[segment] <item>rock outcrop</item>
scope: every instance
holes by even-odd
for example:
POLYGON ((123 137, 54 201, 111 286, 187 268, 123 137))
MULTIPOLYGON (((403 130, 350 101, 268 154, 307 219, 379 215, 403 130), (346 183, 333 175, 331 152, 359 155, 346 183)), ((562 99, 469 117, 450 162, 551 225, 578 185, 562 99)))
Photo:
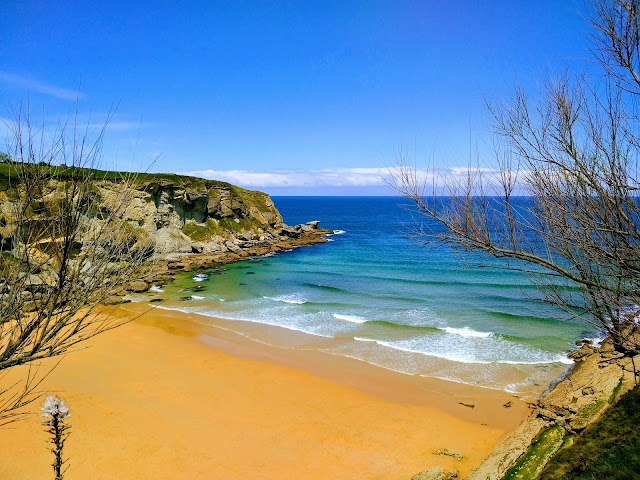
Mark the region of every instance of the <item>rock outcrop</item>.
MULTIPOLYGON (((82 249, 84 244, 110 241, 98 228, 105 217, 113 216, 119 219, 119 230, 114 233, 121 240, 123 235, 128 239, 123 245, 132 252, 144 251, 145 256, 156 260, 153 280, 167 280, 177 268, 187 270, 235 261, 246 257, 290 249, 299 246, 325 242, 324 236, 333 232, 320 228, 317 220, 294 226, 286 225, 269 196, 262 192, 248 190, 223 182, 170 174, 139 174, 136 181, 127 186, 113 175, 112 180, 105 175, 91 181, 91 198, 82 221, 81 237, 76 248, 82 249), (123 197, 127 201, 123 209, 123 197)), ((38 253, 39 244, 50 240, 40 240, 27 246, 15 241, 12 231, 17 223, 11 218, 16 205, 11 200, 17 196, 15 189, 0 191, 0 244, 4 250, 11 250, 21 259, 20 249, 33 249, 32 256, 38 253)), ((52 205, 60 204, 64 180, 52 179, 47 182, 40 201, 52 205)), ((55 222, 58 218, 46 218, 51 209, 29 204, 29 222, 55 222)), ((150 278, 132 281, 128 291, 143 291, 149 287, 150 278)), ((40 273, 28 282, 36 292, 44 279, 40 273)))
MULTIPOLYGON (((513 478, 536 478, 551 457, 577 433, 593 422, 624 393, 634 386, 634 379, 632 359, 615 353, 611 339, 606 339, 600 347, 594 347, 589 341, 582 342, 581 347, 568 354, 576 363, 569 373, 549 390, 537 403, 532 404, 532 413, 517 429, 495 448, 491 454, 472 472, 466 478, 470 480, 500 480, 509 472, 513 478)), ((640 364, 640 355, 635 360, 636 364, 640 364)))
MULTIPOLYGON (((168 256, 184 253, 204 253, 234 251, 239 248, 264 244, 293 236, 299 231, 284 224, 280 215, 267 194, 243 189, 229 184, 186 177, 164 175, 141 183, 137 187, 122 217, 139 232, 152 240, 156 257, 168 256)), ((107 209, 118 204, 122 194, 122 184, 105 181, 95 183, 102 207, 107 209)))

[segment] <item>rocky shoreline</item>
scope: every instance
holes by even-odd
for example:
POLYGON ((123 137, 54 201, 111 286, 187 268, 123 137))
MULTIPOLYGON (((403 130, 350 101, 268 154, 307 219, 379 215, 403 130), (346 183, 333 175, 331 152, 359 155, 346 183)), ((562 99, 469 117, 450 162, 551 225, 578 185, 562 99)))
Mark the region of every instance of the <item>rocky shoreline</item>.
POLYGON ((575 436, 600 417, 602 413, 635 385, 634 362, 640 365, 640 356, 633 358, 625 357, 615 352, 611 339, 605 339, 599 347, 592 345, 591 341, 578 341, 579 347, 568 355, 575 363, 568 373, 562 378, 537 402, 531 404, 531 414, 514 432, 501 442, 487 458, 465 478, 472 480, 530 479, 537 477, 554 454, 562 447, 573 442, 575 436))
POLYGON ((318 221, 312 221, 291 227, 285 225, 278 234, 267 240, 250 240, 238 238, 226 243, 224 251, 202 252, 175 254, 168 255, 151 263, 148 273, 140 279, 132 280, 119 295, 107 299, 105 304, 112 305, 128 302, 122 297, 129 293, 139 293, 147 291, 154 285, 162 285, 172 281, 176 273, 183 272, 198 271, 236 262, 245 258, 262 256, 272 253, 288 251, 296 248, 328 242, 327 236, 334 234, 333 230, 321 228, 318 221))
MULTIPOLYGON (((486 457, 484 461, 465 477, 466 480, 529 480, 537 478, 551 458, 560 448, 570 445, 585 428, 600 418, 603 413, 628 391, 635 386, 634 362, 640 366, 640 355, 634 358, 624 357, 615 351, 611 339, 605 339, 598 348, 588 340, 577 342, 578 348, 568 355, 575 361, 573 367, 536 402, 530 404, 531 414, 486 457)), ((435 466, 414 475, 411 480, 445 480, 457 477, 457 471, 446 472, 441 468, 435 466)))
MULTIPOLYGON (((224 182, 170 174, 130 174, 136 181, 126 184, 120 181, 120 175, 108 175, 104 172, 86 170, 85 175, 95 175, 84 209, 79 212, 78 226, 71 247, 84 264, 83 268, 91 268, 95 261, 109 271, 118 272, 120 260, 140 267, 135 279, 118 278, 116 287, 102 303, 109 305, 122 303, 124 294, 147 291, 153 284, 165 284, 173 278, 174 272, 204 269, 250 257, 288 250, 296 247, 326 242, 325 236, 335 232, 320 227, 317 220, 294 226, 287 225, 269 196, 263 192, 248 190, 224 182), (102 237, 96 239, 96 232, 102 232, 102 237)), ((57 262, 47 246, 60 243, 64 238, 35 237, 37 241, 24 242, 19 226, 28 221, 30 225, 54 224, 59 221, 56 209, 65 191, 64 178, 51 178, 43 189, 42 198, 26 209, 28 215, 20 221, 14 212, 22 211, 18 193, 21 184, 7 181, 7 190, 0 190, 0 244, 4 254, 29 266, 21 273, 20 295, 25 312, 35 311, 37 304, 56 286, 57 262)), ((5 294, 13 287, 0 278, 0 296, 5 294)))

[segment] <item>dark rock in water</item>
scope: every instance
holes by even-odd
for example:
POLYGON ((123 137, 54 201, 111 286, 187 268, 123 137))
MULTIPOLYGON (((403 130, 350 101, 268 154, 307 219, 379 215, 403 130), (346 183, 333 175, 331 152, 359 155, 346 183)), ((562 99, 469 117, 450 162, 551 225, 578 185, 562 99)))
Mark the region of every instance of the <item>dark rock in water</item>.
POLYGON ((163 302, 164 300, 165 299, 158 298, 154 298, 149 301, 151 303, 163 302))
POLYGON ((202 285, 198 285, 193 287, 188 287, 180 290, 180 291, 185 292, 199 292, 205 289, 206 288, 202 285))

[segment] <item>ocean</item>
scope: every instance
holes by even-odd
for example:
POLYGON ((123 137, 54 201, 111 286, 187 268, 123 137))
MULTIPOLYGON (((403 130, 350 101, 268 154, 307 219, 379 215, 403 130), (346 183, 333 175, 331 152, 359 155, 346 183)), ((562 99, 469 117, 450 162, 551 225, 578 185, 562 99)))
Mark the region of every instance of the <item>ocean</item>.
POLYGON ((572 364, 566 355, 576 340, 598 335, 591 327, 574 320, 562 320, 563 313, 534 299, 537 291, 520 272, 467 267, 483 260, 476 255, 459 253, 444 245, 424 244, 410 238, 409 231, 427 220, 407 209, 411 201, 398 197, 273 197, 275 204, 289 225, 320 219, 321 226, 337 231, 326 243, 248 260, 206 271, 207 275, 179 274, 171 285, 155 288, 145 297, 161 295, 165 300, 160 307, 201 314, 201 322, 232 330, 259 341, 289 348, 312 349, 354 358, 405 374, 429 376, 509 391, 527 396, 537 396, 572 364), (259 324, 281 328, 255 328, 259 324))

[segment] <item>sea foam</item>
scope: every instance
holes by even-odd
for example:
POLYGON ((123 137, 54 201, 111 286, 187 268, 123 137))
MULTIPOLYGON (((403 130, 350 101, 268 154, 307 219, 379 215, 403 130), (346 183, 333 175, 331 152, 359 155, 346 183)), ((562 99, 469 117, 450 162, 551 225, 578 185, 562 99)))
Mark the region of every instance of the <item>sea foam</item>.
POLYGON ((370 342, 377 343, 378 341, 374 339, 361 337, 354 337, 354 340, 359 341, 366 342, 370 342))
POLYGON ((382 341, 375 342, 379 345, 398 350, 406 352, 424 355, 443 359, 462 363, 485 364, 490 364, 490 361, 480 360, 454 353, 445 353, 447 354, 427 351, 423 351, 398 345, 391 342, 382 341))
POLYGON ((332 316, 337 319, 342 320, 348 321, 354 323, 361 324, 366 322, 368 320, 365 318, 354 315, 350 315, 340 314, 333 313, 332 316))
POLYGON ((453 334, 465 337, 476 338, 488 338, 493 334, 490 332, 482 332, 474 330, 468 327, 460 328, 449 327, 445 327, 440 329, 450 334, 453 334))
POLYGON ((303 304, 307 303, 307 301, 295 295, 280 295, 282 296, 271 297, 267 296, 263 296, 262 298, 279 302, 290 304, 303 304))

